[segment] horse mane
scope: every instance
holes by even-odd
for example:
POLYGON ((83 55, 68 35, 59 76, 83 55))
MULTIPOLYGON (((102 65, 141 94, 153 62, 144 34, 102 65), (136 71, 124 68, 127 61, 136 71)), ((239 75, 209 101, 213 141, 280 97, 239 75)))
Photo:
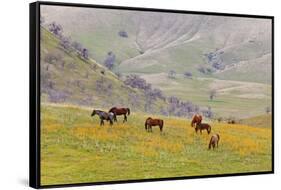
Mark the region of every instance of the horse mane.
POLYGON ((116 109, 116 107, 112 107, 109 111, 109 112, 113 112, 114 109, 116 109))

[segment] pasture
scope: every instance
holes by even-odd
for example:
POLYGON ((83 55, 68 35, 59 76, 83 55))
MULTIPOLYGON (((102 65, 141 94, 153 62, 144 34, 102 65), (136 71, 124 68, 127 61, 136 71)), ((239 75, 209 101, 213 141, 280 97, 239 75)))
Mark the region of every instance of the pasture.
POLYGON ((194 128, 190 127, 190 120, 179 118, 149 115, 149 116, 164 119, 164 124, 163 132, 161 135, 158 127, 153 127, 153 132, 149 133, 145 131, 144 124, 147 114, 132 112, 128 118, 128 122, 123 124, 123 117, 118 117, 118 123, 111 126, 106 121, 104 126, 99 126, 100 121, 98 117, 90 117, 92 109, 90 109, 66 105, 50 104, 42 104, 41 109, 41 185, 47 185, 104 181, 157 178, 181 176, 195 176, 200 175, 267 171, 271 170, 271 127, 260 127, 241 125, 234 125, 222 123, 209 123, 212 127, 212 131, 209 136, 206 132, 195 134, 194 128), (219 148, 214 150, 208 150, 208 145, 212 133, 219 133, 221 136, 219 148))

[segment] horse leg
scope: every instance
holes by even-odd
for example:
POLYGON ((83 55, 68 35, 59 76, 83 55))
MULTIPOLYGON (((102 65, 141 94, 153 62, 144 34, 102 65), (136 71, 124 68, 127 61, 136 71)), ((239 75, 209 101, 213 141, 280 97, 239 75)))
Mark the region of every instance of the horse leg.
POLYGON ((115 112, 114 115, 114 121, 117 122, 117 117, 115 112))
POLYGON ((200 129, 200 134, 202 134, 202 129, 200 129))
POLYGON ((104 125, 103 124, 103 120, 101 118, 100 122, 100 126, 104 125))
POLYGON ((124 115, 124 118, 123 123, 127 121, 127 117, 125 113, 124 115))

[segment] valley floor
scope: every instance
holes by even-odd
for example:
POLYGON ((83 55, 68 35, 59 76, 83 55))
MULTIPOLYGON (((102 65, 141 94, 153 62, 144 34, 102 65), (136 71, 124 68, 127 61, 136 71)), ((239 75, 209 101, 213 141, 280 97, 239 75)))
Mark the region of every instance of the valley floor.
POLYGON ((240 125, 236 124, 232 125, 223 123, 210 123, 212 127, 212 133, 219 133, 221 137, 219 148, 214 150, 208 150, 208 145, 210 137, 205 130, 202 135, 195 133, 194 129, 190 127, 190 121, 185 119, 160 116, 152 116, 164 119, 164 131, 161 135, 158 127, 153 127, 153 133, 147 133, 144 128, 144 122, 148 115, 141 113, 132 113, 128 118, 128 122, 123 125, 121 116, 118 122, 111 126, 106 122, 105 126, 99 127, 99 117, 90 118, 91 110, 72 106, 41 105, 41 185, 49 185, 94 182, 139 179, 159 178, 185 176, 193 176, 215 174, 241 173, 248 172, 270 171, 272 167, 271 162, 272 157, 271 152, 271 128, 240 125))

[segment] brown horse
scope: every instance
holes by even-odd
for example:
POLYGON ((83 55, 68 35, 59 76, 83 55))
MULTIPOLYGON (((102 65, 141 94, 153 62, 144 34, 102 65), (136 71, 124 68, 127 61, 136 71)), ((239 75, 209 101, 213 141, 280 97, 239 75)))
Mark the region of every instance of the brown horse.
POLYGON ((117 117, 115 116, 120 115, 124 115, 124 118, 123 123, 127 121, 127 115, 130 115, 130 109, 128 108, 120 108, 114 107, 110 109, 109 112, 114 113, 114 121, 117 122, 117 117))
POLYGON ((145 122, 145 130, 148 132, 152 132, 152 126, 159 126, 160 130, 161 133, 163 130, 164 125, 164 121, 161 119, 153 119, 150 117, 148 117, 145 122))
POLYGON ((220 138, 219 134, 216 134, 212 135, 212 136, 209 143, 209 147, 207 148, 211 149, 212 146, 213 148, 213 149, 217 146, 218 149, 218 145, 220 138))
POLYGON ((207 130, 208 134, 210 134, 211 130, 211 126, 209 124, 205 123, 197 123, 195 128, 196 134, 198 130, 200 130, 200 134, 202 134, 202 130, 207 130))
POLYGON ((192 119, 191 123, 191 127, 194 127, 194 124, 198 124, 199 122, 199 125, 202 121, 202 116, 199 114, 195 114, 192 119))

